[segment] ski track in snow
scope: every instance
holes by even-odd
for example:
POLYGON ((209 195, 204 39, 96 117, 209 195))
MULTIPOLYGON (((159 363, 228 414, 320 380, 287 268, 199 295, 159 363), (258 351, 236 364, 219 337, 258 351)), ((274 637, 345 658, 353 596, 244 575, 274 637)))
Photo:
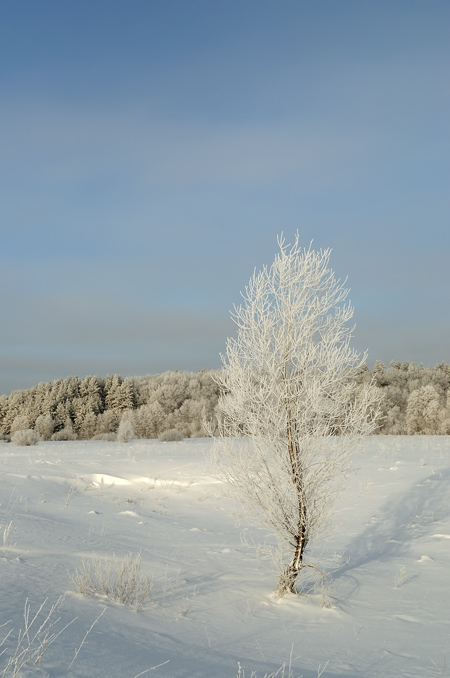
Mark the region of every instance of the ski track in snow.
MULTIPOLYGON (((345 490, 333 508, 333 529, 313 544, 308 558, 333 573, 327 591, 277 600, 272 591, 277 575, 260 551, 267 533, 232 514, 236 507, 224 497, 205 460, 213 443, 202 439, 171 443, 138 440, 127 444, 94 441, 48 442, 31 448, 0 444, 0 554, 2 611, 0 639, 23 626, 23 610, 26 598, 34 609, 47 598, 47 606, 65 594, 60 611, 61 625, 78 618, 56 641, 38 666, 32 666, 23 676, 132 678, 145 669, 169 661, 148 674, 158 678, 235 678, 239 661, 249 677, 252 669, 260 676, 277 669, 291 656, 294 677, 316 678, 318 669, 328 662, 322 677, 388 678, 447 675, 450 651, 450 543, 450 437, 372 437, 364 442, 345 490), (143 575, 154 577, 151 597, 139 612, 101 597, 89 598, 77 593, 70 575, 96 552, 101 558, 141 553, 143 575), (87 630, 104 608, 105 612, 91 630, 69 674, 68 667, 87 630)), ((0 657, 0 671, 16 636, 12 634, 5 642, 6 653, 0 657)))

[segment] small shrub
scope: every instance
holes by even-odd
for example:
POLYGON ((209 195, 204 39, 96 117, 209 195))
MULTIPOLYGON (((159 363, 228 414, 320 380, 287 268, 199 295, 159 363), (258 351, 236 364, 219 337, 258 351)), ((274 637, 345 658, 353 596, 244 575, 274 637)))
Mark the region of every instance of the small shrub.
POLYGON ((12 436, 11 440, 15 445, 20 446, 30 446, 38 444, 40 438, 37 432, 32 429, 26 429, 20 430, 14 432, 12 436))
POLYGON ((0 443, 7 443, 11 442, 11 438, 8 436, 1 434, 0 435, 0 443))
POLYGON ((174 429, 169 429, 161 433, 158 438, 160 441, 167 442, 174 442, 183 441, 184 437, 181 432, 177 429, 173 428, 174 429))
POLYGON ((77 440, 77 434, 70 428, 66 427, 54 433, 51 437, 51 441, 70 441, 77 440))
POLYGON ((112 432, 108 433, 100 433, 93 436, 92 440, 96 441, 100 441, 115 442, 117 438, 116 434, 112 432))
POLYGON ((119 426, 117 434, 117 442, 130 442, 136 438, 135 432, 131 421, 127 420, 122 420, 119 426))
POLYGON ((118 560, 115 555, 112 559, 102 559, 99 554, 93 553, 91 559, 84 559, 72 578, 78 592, 88 596, 103 595, 112 600, 120 603, 132 606, 138 611, 151 591, 153 584, 152 579, 140 576, 141 558, 140 554, 132 555, 130 552, 124 560, 118 560))
POLYGON ((78 437, 76 432, 73 431, 73 426, 71 418, 67 417, 63 428, 55 432, 51 437, 51 441, 70 441, 77 440, 78 437))

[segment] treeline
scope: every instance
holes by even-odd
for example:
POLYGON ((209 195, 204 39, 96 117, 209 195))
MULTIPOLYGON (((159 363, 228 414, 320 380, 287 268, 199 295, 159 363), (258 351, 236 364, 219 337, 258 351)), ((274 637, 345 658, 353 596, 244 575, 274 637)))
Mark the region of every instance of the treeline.
POLYGON ((412 435, 416 434, 431 435, 450 435, 450 364, 441 363, 430 369, 412 362, 391 362, 388 368, 380 361, 376 361, 372 372, 367 368, 361 371, 360 380, 369 380, 373 378, 377 387, 381 389, 383 394, 382 405, 382 417, 377 433, 393 435, 412 435))
MULTIPOLYGON (((5 438, 20 430, 33 429, 45 440, 98 439, 114 439, 121 423, 130 422, 135 435, 140 438, 156 438, 168 431, 177 429, 183 437, 204 437, 203 421, 215 421, 219 391, 212 369, 195 373, 174 371, 156 375, 123 378, 117 375, 104 378, 88 376, 82 379, 71 377, 41 384, 29 389, 16 391, 0 397, 0 432, 5 438)), ((382 416, 378 433, 399 435, 424 434, 450 435, 450 365, 444 363, 428 368, 409 362, 391 362, 388 368, 378 360, 371 372, 367 366, 361 370, 358 378, 360 382, 373 378, 377 387, 383 391, 382 416)))
POLYGON ((213 378, 215 372, 203 370, 197 373, 172 371, 157 375, 123 378, 118 375, 104 377, 89 376, 82 379, 71 377, 37 385, 29 389, 12 392, 10 396, 0 396, 0 432, 5 436, 10 436, 18 430, 35 429, 44 440, 103 439, 113 439, 121 422, 130 421, 137 438, 156 438, 166 431, 176 429, 185 437, 200 437, 204 435, 202 422, 214 420, 218 397, 218 387, 213 378))

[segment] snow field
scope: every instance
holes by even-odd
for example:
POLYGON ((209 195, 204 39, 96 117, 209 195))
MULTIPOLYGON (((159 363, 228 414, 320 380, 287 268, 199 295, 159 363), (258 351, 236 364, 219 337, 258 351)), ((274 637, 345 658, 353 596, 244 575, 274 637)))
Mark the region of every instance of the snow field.
MULTIPOLYGON (((393 437, 373 436, 364 442, 344 491, 333 508, 333 531, 317 540, 309 559, 335 572, 326 590, 309 596, 288 596, 278 601, 272 591, 277 576, 257 545, 265 543, 265 532, 232 515, 233 507, 209 472, 206 460, 212 442, 202 439, 171 443, 140 439, 127 444, 96 441, 48 442, 29 448, 0 445, 0 548, 2 623, 12 621, 4 630, 21 628, 26 598, 34 610, 47 598, 47 608, 64 595, 58 614, 61 626, 77 618, 51 646, 38 667, 33 666, 22 675, 130 678, 156 665, 169 662, 147 674, 163 678, 236 678, 239 661, 248 677, 254 669, 259 676, 276 671, 292 655, 293 675, 314 678, 328 661, 323 677, 388 678, 445 675, 450 647, 450 616, 447 609, 450 587, 450 437, 393 437), (95 557, 121 559, 140 552, 142 576, 154 579, 150 594, 140 612, 102 597, 89 598, 78 593, 71 577, 83 561, 95 557), (69 673, 68 668, 88 629, 105 609, 80 649, 69 673)), ((13 633, 3 645, 9 653, 13 644, 13 633)))

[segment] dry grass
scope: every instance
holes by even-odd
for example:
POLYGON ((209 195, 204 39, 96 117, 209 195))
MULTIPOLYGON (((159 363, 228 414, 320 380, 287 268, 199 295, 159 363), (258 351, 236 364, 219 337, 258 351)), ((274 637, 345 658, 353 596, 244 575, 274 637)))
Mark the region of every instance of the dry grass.
POLYGON ((129 554, 122 560, 117 559, 115 555, 111 558, 102 558, 98 553, 93 553, 91 558, 83 560, 81 565, 75 572, 72 578, 78 592, 88 596, 100 595, 119 603, 132 606, 138 611, 150 594, 153 586, 152 578, 140 576, 141 560, 140 554, 129 554))
MULTIPOLYGON (((58 616, 64 600, 62 595, 57 601, 46 610, 47 598, 33 613, 27 598, 24 607, 24 621, 15 639, 14 629, 10 629, 0 641, 0 655, 3 668, 0 669, 0 678, 18 678, 23 675, 31 675, 36 671, 31 667, 39 665, 48 649, 71 624, 76 621, 77 617, 65 625, 61 625, 61 617, 58 616)), ((76 651, 67 671, 69 673, 91 631, 106 611, 105 607, 88 629, 76 651)), ((144 670, 137 674, 132 678, 138 678, 167 664, 169 660, 144 670)), ((8 627, 9 622, 0 625, 0 628, 8 627)))
MULTIPOLYGON (((266 672, 262 678, 295 678, 292 666, 292 655, 288 663, 283 663, 278 670, 269 674, 266 672)), ((247 677, 245 671, 242 667, 240 663, 238 663, 238 669, 237 678, 258 678, 258 674, 253 670, 247 677)), ((317 673, 317 678, 321 678, 329 662, 327 662, 323 667, 319 666, 317 673)), ((302 678, 299 675, 298 678, 302 678)))
MULTIPOLYGON (((74 619, 64 626, 60 627, 60 617, 56 617, 62 603, 62 597, 54 603, 46 613, 45 608, 47 599, 39 606, 36 612, 32 613, 30 605, 27 598, 24 607, 24 624, 17 634, 17 638, 13 646, 9 650, 7 641, 15 633, 12 628, 0 642, 1 654, 4 666, 0 671, 0 678, 14 678, 20 675, 23 669, 31 665, 38 665, 48 649, 67 628, 76 620, 74 619)), ((2 626, 7 626, 8 622, 2 626)))

